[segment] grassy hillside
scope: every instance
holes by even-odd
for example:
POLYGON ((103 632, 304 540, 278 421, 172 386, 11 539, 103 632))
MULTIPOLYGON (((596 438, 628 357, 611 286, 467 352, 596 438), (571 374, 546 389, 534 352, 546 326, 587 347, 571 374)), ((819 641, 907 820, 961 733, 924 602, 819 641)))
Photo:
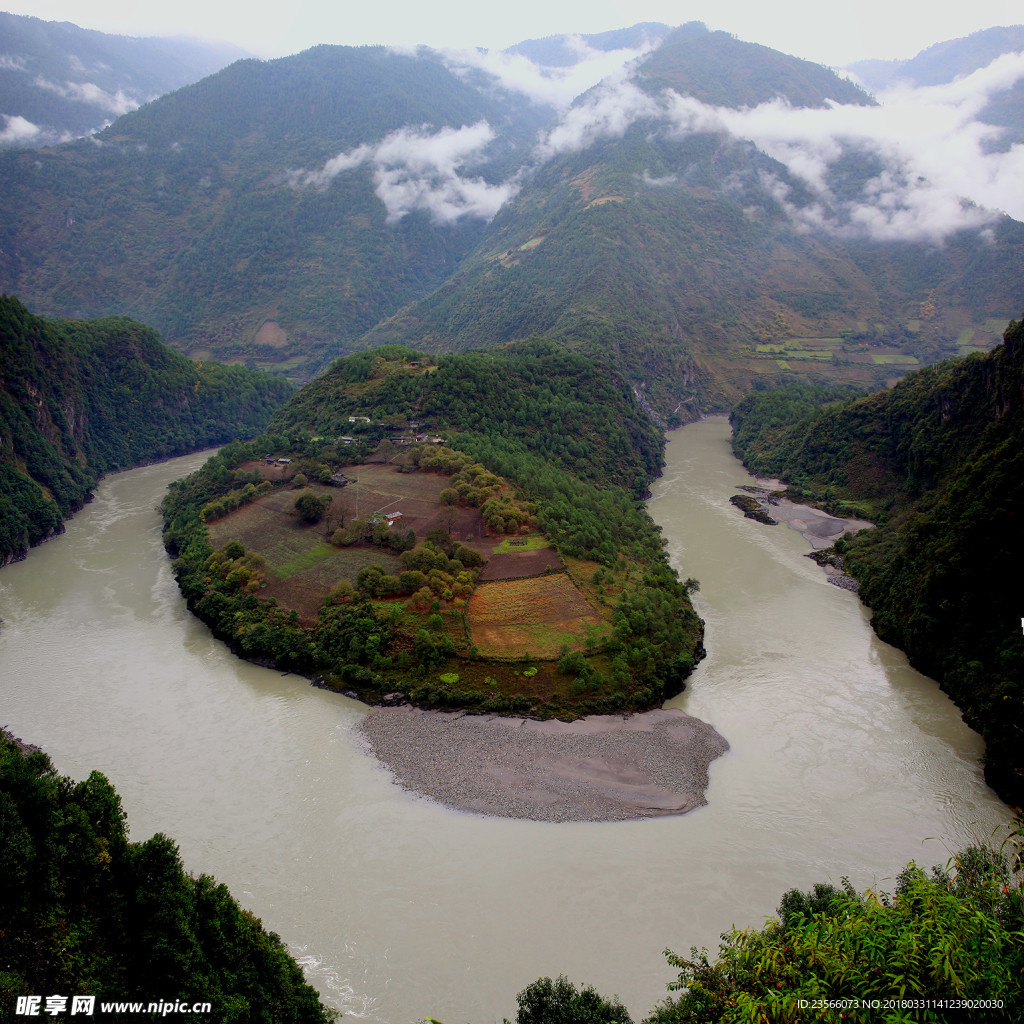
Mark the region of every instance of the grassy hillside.
POLYGON ((853 507, 880 525, 840 544, 850 572, 861 581, 861 597, 873 610, 872 624, 881 638, 904 650, 915 667, 937 680, 987 742, 986 779, 1005 801, 1024 806, 1024 760, 1021 755, 1024 726, 1024 642, 1012 568, 1024 550, 1019 510, 1024 497, 1024 325, 1012 321, 1001 345, 990 354, 949 361, 911 374, 889 391, 836 403, 837 395, 790 392, 758 393, 743 401, 734 411, 735 450, 751 471, 787 480, 796 494, 812 496, 837 512, 853 507))
POLYGON ((536 339, 506 350, 435 358, 398 347, 348 357, 294 397, 257 442, 228 447, 199 472, 173 486, 163 508, 175 573, 193 611, 248 657, 326 677, 330 685, 353 688, 368 700, 398 692, 416 703, 557 716, 646 708, 677 692, 701 652, 702 625, 687 599, 694 580, 681 585, 669 566, 658 531, 637 501, 661 463, 661 438, 622 379, 613 371, 536 339), (405 444, 403 440, 426 423, 447 437, 447 445, 405 444), (299 522, 299 501, 325 503, 319 528, 299 522), (294 460, 277 470, 255 461, 266 454, 294 460), (339 493, 312 481, 331 482, 340 471, 349 482, 339 493), (402 514, 402 523, 389 527, 380 520, 385 512, 402 514))
POLYGON ((259 432, 291 391, 284 380, 239 367, 193 362, 162 344, 153 329, 125 317, 82 322, 36 317, 14 298, 2 296, 0 305, 0 564, 20 555, 30 546, 63 529, 62 521, 82 506, 101 474, 211 446, 259 432))

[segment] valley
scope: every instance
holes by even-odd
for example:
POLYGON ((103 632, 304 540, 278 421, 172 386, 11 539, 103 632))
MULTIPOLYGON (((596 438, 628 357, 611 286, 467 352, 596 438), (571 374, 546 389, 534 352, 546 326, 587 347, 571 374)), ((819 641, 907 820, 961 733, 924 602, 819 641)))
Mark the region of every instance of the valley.
POLYGON ((0 124, 0 675, 13 731, 49 749, 50 760, 3 735, 3 834, 16 895, 0 899, 3 994, 22 1012, 40 990, 212 992, 213 1018, 328 1021, 335 1010, 385 1023, 421 1019, 505 1019, 517 985, 521 1024, 795 1018, 798 999, 888 996, 895 970, 908 992, 1007 1001, 1020 997, 1024 650, 1011 568, 1024 550, 1019 521, 1024 211, 1020 189, 1021 26, 993 28, 922 50, 914 59, 850 63, 846 73, 696 23, 533 38, 503 50, 331 44, 227 64, 231 47, 104 35, 4 14, 0 124), (666 951, 722 938, 717 960, 666 951), (530 1017, 529 999, 564 1000, 558 1017, 530 1017))

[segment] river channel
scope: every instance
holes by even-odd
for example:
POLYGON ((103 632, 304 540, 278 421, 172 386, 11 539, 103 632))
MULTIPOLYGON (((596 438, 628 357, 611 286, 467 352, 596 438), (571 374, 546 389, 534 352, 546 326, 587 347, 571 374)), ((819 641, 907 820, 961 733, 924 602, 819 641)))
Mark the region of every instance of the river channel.
POLYGON ((670 433, 666 467, 649 503, 681 576, 700 579, 696 607, 707 623, 708 656, 674 705, 713 724, 732 748, 712 765, 707 806, 682 817, 610 823, 539 823, 461 814, 408 795, 364 752, 352 730, 366 710, 359 703, 236 659, 187 611, 171 576, 155 508, 168 482, 201 465, 203 454, 110 476, 62 536, 0 571, 0 724, 48 751, 60 771, 78 778, 101 769, 119 790, 136 840, 161 830, 176 839, 188 870, 213 874, 287 942, 329 1004, 372 1022, 404 1024, 431 1016, 451 1024, 515 1018, 515 993, 539 976, 563 974, 621 998, 639 1021, 673 978, 661 951, 716 945, 723 929, 761 924, 787 888, 849 876, 856 886, 887 885, 910 858, 931 866, 974 835, 986 835, 1011 815, 984 783, 979 763, 983 745, 934 682, 911 670, 902 654, 878 641, 856 596, 828 584, 799 533, 746 520, 727 500, 748 477, 729 450, 729 424, 719 417, 670 433))

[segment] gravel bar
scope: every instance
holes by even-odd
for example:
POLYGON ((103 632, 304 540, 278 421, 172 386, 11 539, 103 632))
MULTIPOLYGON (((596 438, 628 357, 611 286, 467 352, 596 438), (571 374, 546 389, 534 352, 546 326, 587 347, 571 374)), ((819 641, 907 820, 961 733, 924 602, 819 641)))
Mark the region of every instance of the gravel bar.
POLYGON ((398 785, 455 809, 489 815, 545 821, 609 821, 682 814, 705 804, 709 764, 730 747, 712 726, 677 709, 664 709, 626 716, 590 716, 570 723, 399 707, 373 709, 358 726, 371 751, 392 774, 398 785))

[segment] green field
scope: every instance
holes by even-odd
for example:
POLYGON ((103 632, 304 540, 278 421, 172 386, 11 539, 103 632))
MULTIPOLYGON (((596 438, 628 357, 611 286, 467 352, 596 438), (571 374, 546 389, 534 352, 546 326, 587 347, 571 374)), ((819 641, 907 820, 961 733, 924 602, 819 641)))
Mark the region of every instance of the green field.
POLYGON ((910 355, 896 354, 871 354, 871 360, 877 365, 911 365, 915 366, 920 365, 919 360, 915 357, 910 355))

